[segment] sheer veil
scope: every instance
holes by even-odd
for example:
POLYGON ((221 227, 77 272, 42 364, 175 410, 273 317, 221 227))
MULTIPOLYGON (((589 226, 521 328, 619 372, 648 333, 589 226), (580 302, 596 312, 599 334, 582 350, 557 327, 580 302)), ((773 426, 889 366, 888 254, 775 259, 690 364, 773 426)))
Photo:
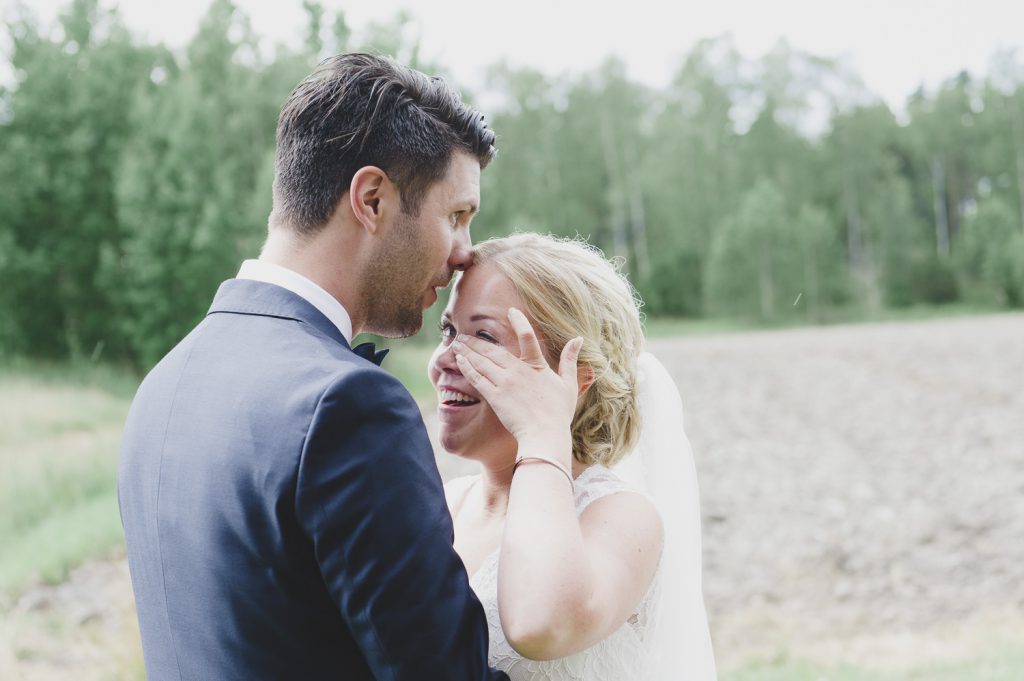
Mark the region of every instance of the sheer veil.
POLYGON ((716 669, 702 591, 702 566, 700 506, 694 459, 684 428, 681 398, 675 383, 662 364, 651 353, 643 352, 638 359, 639 408, 642 420, 640 438, 636 450, 615 467, 615 472, 629 485, 646 493, 656 505, 663 521, 665 536, 662 559, 653 594, 653 607, 649 616, 645 646, 650 653, 645 681, 716 681, 716 669))

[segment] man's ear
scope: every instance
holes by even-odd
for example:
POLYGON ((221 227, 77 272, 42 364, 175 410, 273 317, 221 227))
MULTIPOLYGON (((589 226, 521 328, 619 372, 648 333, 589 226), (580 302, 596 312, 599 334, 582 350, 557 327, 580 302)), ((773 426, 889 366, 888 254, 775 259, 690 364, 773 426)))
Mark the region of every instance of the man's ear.
POLYGON ((594 373, 592 368, 588 365, 578 365, 577 370, 578 392, 577 398, 579 399, 587 391, 594 381, 594 373))
POLYGON ((397 191, 385 172, 376 166, 364 166, 355 173, 350 184, 349 197, 350 206, 355 219, 371 234, 375 234, 382 221, 382 217, 397 197, 397 191))

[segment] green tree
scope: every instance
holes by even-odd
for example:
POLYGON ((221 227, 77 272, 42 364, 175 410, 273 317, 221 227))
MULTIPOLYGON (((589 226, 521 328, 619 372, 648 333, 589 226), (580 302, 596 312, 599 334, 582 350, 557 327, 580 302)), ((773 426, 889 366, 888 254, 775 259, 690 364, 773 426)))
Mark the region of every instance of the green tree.
POLYGON ((561 145, 559 137, 564 124, 563 115, 555 107, 555 95, 553 83, 537 70, 513 68, 503 62, 488 68, 487 79, 490 89, 503 93, 502 101, 485 113, 497 135, 498 156, 482 176, 483 211, 473 226, 475 238, 480 239, 507 234, 514 229, 548 232, 563 234, 572 233, 564 208, 565 181, 563 161, 559 156, 561 145))
POLYGON ((490 70, 490 83, 506 93, 506 100, 492 117, 499 136, 499 156, 493 167, 484 174, 485 210, 474 229, 481 236, 505 234, 517 228, 588 237, 611 255, 624 257, 634 274, 641 277, 650 260, 646 227, 647 198, 640 181, 647 141, 642 129, 643 112, 647 109, 648 91, 627 79, 622 63, 611 59, 594 72, 573 81, 553 82, 536 72, 499 65, 490 70))
POLYGON ((795 237, 798 244, 801 263, 802 286, 801 290, 808 321, 821 322, 826 320, 826 306, 844 301, 848 287, 842 251, 833 225, 828 213, 820 207, 812 205, 803 205, 800 210, 795 223, 795 237))
POLYGON ((919 205, 930 206, 931 221, 934 226, 932 244, 938 258, 948 258, 968 206, 975 200, 980 172, 976 159, 976 152, 983 147, 978 140, 978 113, 974 110, 981 84, 973 80, 968 73, 963 72, 945 83, 932 98, 920 92, 911 98, 908 107, 912 122, 907 135, 916 181, 911 185, 918 193, 919 205))
POLYGON ((996 53, 992 60, 991 75, 986 80, 983 92, 975 102, 979 112, 976 117, 978 132, 975 154, 980 168, 979 194, 983 199, 990 193, 1002 197, 1012 207, 1016 207, 1016 216, 1020 229, 1024 232, 1024 63, 1020 62, 1014 52, 1002 50, 996 53))
POLYGON ((785 195, 769 180, 763 178, 743 198, 734 214, 726 218, 713 240, 707 272, 708 307, 713 313, 749 317, 770 321, 785 315, 803 290, 803 259, 800 243, 785 204, 785 195))
POLYGON ((147 366, 160 357, 202 317, 219 282, 233 275, 241 259, 254 255, 264 235, 266 215, 256 216, 250 206, 256 204, 266 209, 267 165, 272 153, 276 114, 287 93, 278 79, 271 81, 275 88, 268 88, 262 64, 256 61, 255 39, 244 16, 227 0, 215 0, 188 48, 185 67, 173 67, 138 93, 132 113, 137 132, 119 170, 118 207, 125 233, 123 248, 110 261, 127 283, 122 293, 123 323, 140 365, 147 366))
POLYGON ((703 282, 714 229, 738 202, 738 135, 734 129, 731 115, 740 85, 740 57, 728 39, 702 40, 687 56, 667 91, 659 94, 654 102, 657 110, 650 133, 640 179, 647 200, 648 230, 652 263, 650 276, 638 282, 649 311, 655 314, 703 315, 703 282))
POLYGON ((1014 211, 1001 199, 993 197, 981 202, 976 212, 965 221, 962 234, 956 245, 955 255, 960 272, 970 286, 977 290, 979 297, 988 297, 998 303, 1018 307, 1024 305, 1024 279, 1021 274, 1024 263, 1024 234, 1017 227, 1014 211))
POLYGON ((97 0, 75 0, 59 18, 59 33, 51 39, 27 13, 8 26, 12 41, 11 64, 20 76, 12 91, 5 94, 0 133, 0 239, 5 255, 0 274, 0 316, 4 317, 3 340, 11 350, 46 356, 99 356, 105 348, 116 353, 125 346, 114 321, 118 313, 112 283, 102 277, 103 253, 118 248, 122 238, 112 186, 120 158, 133 130, 126 116, 135 87, 150 74, 156 51, 136 46, 115 13, 100 9, 97 0))

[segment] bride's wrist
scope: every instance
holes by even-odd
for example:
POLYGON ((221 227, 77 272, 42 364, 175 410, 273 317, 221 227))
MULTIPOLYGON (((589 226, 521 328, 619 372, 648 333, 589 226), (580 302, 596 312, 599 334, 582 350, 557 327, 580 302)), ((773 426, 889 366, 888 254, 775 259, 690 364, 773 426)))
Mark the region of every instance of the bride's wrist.
POLYGON ((517 458, 536 456, 551 459, 565 466, 571 470, 572 463, 571 436, 567 432, 563 435, 546 434, 534 434, 524 436, 518 439, 517 458))

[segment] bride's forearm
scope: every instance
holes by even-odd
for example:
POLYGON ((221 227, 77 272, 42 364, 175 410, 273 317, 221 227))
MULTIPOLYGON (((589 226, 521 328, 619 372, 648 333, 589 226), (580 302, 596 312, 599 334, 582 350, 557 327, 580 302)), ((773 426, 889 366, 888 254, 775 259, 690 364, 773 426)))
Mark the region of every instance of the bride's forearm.
MULTIPOLYGON (((588 611, 590 596, 589 566, 569 480, 555 465, 532 460, 519 466, 513 478, 500 559, 498 585, 501 620, 507 640, 522 654, 537 660, 561 656, 589 626, 588 611)), ((541 456, 561 462, 571 461, 570 442, 566 437, 559 442, 547 437, 546 441, 521 442, 519 450, 522 457, 541 456)))

